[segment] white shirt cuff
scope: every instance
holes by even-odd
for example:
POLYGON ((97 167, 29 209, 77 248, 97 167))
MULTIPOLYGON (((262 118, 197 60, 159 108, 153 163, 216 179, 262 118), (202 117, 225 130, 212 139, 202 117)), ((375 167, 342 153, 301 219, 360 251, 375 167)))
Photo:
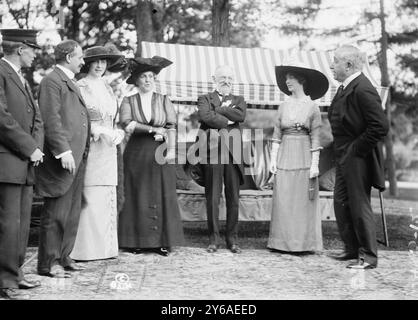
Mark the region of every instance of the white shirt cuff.
POLYGON ((54 157, 57 159, 58 159, 62 158, 64 155, 71 154, 73 153, 71 152, 73 151, 70 150, 66 151, 54 157))

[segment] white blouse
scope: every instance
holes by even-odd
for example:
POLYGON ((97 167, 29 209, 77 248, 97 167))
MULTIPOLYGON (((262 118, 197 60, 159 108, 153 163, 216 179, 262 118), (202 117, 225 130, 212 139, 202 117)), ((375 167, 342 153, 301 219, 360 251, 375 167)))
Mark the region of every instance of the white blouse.
POLYGON ((151 103, 152 99, 153 91, 147 92, 148 93, 143 93, 138 90, 140 96, 141 102, 141 106, 145 117, 147 122, 150 122, 152 114, 152 107, 151 103))

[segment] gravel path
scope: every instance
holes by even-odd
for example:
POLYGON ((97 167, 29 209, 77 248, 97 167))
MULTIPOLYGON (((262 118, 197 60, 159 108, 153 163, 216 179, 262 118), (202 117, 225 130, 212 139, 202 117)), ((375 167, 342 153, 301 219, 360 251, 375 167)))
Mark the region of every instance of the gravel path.
POLYGON ((346 262, 335 261, 327 256, 332 251, 326 251, 319 254, 300 256, 276 253, 265 250, 244 250, 242 254, 235 255, 224 249, 210 255, 202 248, 181 247, 176 249, 169 257, 162 257, 152 253, 135 255, 130 253, 120 252, 119 258, 88 263, 85 271, 73 273, 72 279, 53 279, 36 275, 36 248, 29 248, 28 256, 33 258, 24 268, 28 278, 42 280, 42 287, 27 291, 29 299, 40 300, 52 299, 57 300, 126 299, 151 300, 158 299, 202 300, 222 299, 239 300, 333 299, 418 299, 418 254, 405 251, 380 251, 379 266, 376 270, 356 271, 346 268, 346 262))

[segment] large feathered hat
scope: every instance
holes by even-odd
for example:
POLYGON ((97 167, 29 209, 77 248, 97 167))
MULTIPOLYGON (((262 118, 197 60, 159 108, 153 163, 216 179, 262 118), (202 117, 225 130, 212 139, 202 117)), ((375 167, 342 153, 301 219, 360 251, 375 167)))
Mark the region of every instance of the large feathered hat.
POLYGON ((151 71, 157 74, 164 68, 172 64, 172 61, 162 57, 158 56, 154 56, 151 58, 145 58, 139 57, 132 59, 130 59, 129 63, 129 67, 131 71, 130 77, 125 81, 129 84, 135 84, 136 81, 140 74, 145 73, 143 72, 151 71))

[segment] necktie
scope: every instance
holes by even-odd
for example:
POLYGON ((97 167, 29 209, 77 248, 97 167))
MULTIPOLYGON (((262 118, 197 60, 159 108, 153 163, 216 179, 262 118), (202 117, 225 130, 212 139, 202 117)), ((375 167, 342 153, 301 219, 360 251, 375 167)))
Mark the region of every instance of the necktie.
POLYGON ((26 79, 25 79, 21 70, 20 68, 18 71, 19 72, 17 72, 20 79, 25 88, 26 88, 26 79))
POLYGON ((340 85, 335 96, 334 95, 334 100, 342 94, 344 87, 343 85, 340 85))
POLYGON ((30 89, 25 78, 24 77, 22 72, 20 68, 20 70, 18 72, 19 77, 26 91, 29 96, 30 98, 31 96, 30 89))

